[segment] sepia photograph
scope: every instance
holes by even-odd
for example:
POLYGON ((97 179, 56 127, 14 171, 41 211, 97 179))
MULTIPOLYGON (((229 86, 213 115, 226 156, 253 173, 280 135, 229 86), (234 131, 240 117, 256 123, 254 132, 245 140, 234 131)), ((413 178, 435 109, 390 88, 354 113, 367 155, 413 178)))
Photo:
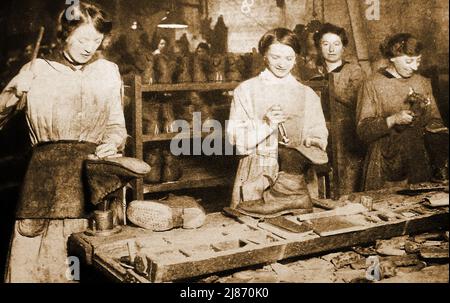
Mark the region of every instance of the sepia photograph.
POLYGON ((0 271, 2 288, 14 283, 110 284, 114 283, 172 285, 167 295, 178 302, 236 300, 273 302, 282 287, 304 284, 336 284, 449 283, 449 1, 441 0, 5 0, 0 2, 0 271))

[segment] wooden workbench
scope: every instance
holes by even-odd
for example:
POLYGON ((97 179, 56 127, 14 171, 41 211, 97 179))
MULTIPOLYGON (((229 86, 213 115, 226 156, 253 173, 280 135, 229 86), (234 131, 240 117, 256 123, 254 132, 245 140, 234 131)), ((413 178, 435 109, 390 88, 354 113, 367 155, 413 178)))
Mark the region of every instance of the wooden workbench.
MULTIPOLYGON (((394 194, 384 194, 370 193, 374 200, 374 210, 361 214, 326 218, 330 222, 340 221, 347 224, 334 228, 330 223, 329 230, 313 231, 302 233, 292 233, 253 219, 239 222, 220 213, 213 213, 208 215, 204 226, 195 230, 176 229, 164 232, 155 232, 124 225, 120 233, 106 237, 96 237, 81 233, 72 235, 69 241, 70 254, 78 256, 85 262, 101 271, 114 280, 122 282, 162 282, 182 280, 242 267, 276 262, 287 258, 305 256, 372 242, 380 239, 441 229, 448 230, 449 224, 448 207, 430 208, 424 206, 421 202, 428 193, 411 197, 394 194), (148 260, 148 270, 143 274, 138 274, 132 269, 123 266, 118 258, 129 255, 129 246, 134 247, 139 254, 148 260), (384 220, 374 220, 382 212, 384 220)), ((298 223, 298 217, 289 215, 288 219, 298 223)))

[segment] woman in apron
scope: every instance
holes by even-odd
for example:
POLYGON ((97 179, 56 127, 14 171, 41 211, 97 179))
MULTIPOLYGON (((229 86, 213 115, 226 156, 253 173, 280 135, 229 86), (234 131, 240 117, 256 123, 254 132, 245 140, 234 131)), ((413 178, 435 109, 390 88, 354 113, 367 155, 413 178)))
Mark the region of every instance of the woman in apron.
POLYGON ((381 49, 383 54, 389 61, 389 65, 373 74, 363 85, 361 89, 356 110, 357 132, 361 140, 367 144, 368 150, 365 161, 363 183, 363 190, 373 190, 396 186, 403 186, 407 183, 418 183, 430 181, 433 175, 432 168, 448 170, 448 130, 444 125, 434 98, 430 81, 417 73, 422 59, 423 44, 409 33, 400 33, 387 38, 381 49))
POLYGON ((288 212, 299 210, 312 211, 312 205, 306 186, 305 174, 310 163, 298 150, 304 150, 313 147, 309 154, 325 152, 328 134, 319 96, 311 88, 301 84, 291 75, 300 47, 296 36, 292 31, 282 28, 277 28, 266 33, 259 42, 259 51, 264 57, 266 69, 257 76, 241 83, 234 91, 227 131, 227 136, 242 157, 239 164, 232 195, 231 207, 248 215, 261 216, 275 216, 288 212), (284 189, 295 189, 294 199, 276 200, 269 188, 281 182, 284 189), (279 128, 284 131, 284 142, 280 134, 280 141, 291 148, 279 146, 279 128), (286 174, 280 175, 280 170, 286 174))
POLYGON ((345 29, 326 22, 314 36, 315 44, 319 52, 322 61, 319 70, 325 79, 330 79, 329 74, 333 74, 334 89, 333 93, 336 101, 334 114, 337 122, 335 126, 339 138, 335 141, 338 161, 339 189, 339 193, 343 195, 358 191, 361 189, 360 181, 362 176, 362 171, 364 155, 364 146, 358 141, 356 133, 355 113, 357 97, 359 89, 364 79, 364 74, 359 64, 347 61, 343 59, 348 42, 348 38, 345 29))
POLYGON ((84 231, 87 227, 85 216, 85 190, 83 172, 83 163, 89 154, 95 154, 101 158, 113 155, 124 148, 126 131, 121 99, 121 79, 117 65, 104 59, 97 59, 96 52, 106 35, 111 32, 112 24, 105 13, 97 7, 80 3, 73 11, 73 5, 60 14, 58 28, 59 47, 52 58, 37 59, 31 68, 30 63, 26 64, 0 95, 0 126, 18 109, 19 100, 26 94, 26 116, 33 148, 33 152, 25 178, 17 210, 15 226, 11 243, 5 278, 5 282, 70 282, 72 278, 68 269, 67 240, 71 233, 84 231))

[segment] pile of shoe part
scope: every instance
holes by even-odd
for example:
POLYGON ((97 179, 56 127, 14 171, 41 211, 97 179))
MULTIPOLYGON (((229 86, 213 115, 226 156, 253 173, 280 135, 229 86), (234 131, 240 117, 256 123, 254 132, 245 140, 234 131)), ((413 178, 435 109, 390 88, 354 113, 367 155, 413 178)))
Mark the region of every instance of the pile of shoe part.
POLYGON ((387 240, 378 240, 372 245, 363 247, 359 246, 347 251, 329 254, 312 258, 273 264, 237 272, 224 276, 214 275, 203 278, 197 282, 212 283, 275 283, 279 282, 302 283, 372 283, 379 282, 383 283, 414 282, 449 282, 448 270, 449 250, 448 242, 449 232, 446 232, 427 233, 414 236, 407 236, 397 237, 387 240))
POLYGON ((204 224, 206 216, 205 211, 201 205, 193 198, 188 196, 178 196, 171 194, 167 198, 159 200, 149 201, 136 200, 131 202, 127 209, 127 218, 135 225, 143 228, 155 231, 164 231, 181 227, 187 229, 193 229, 201 227, 204 224))

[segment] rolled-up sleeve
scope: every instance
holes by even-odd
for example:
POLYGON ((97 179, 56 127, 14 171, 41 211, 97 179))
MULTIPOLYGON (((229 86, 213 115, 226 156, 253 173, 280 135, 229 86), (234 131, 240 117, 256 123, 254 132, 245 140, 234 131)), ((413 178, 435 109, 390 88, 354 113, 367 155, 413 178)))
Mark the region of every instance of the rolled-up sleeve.
POLYGON ((353 109, 356 107, 356 101, 359 90, 364 79, 364 75, 362 70, 359 65, 352 65, 349 72, 348 81, 336 82, 335 85, 335 90, 336 100, 344 104, 353 109))
POLYGON ((123 90, 123 85, 119 71, 117 65, 114 65, 114 70, 112 74, 113 79, 112 80, 114 84, 111 93, 109 103, 110 105, 109 116, 107 121, 106 130, 102 140, 103 143, 112 143, 116 146, 119 151, 123 150, 125 146, 127 135, 126 129, 122 102, 123 90))
POLYGON ((12 79, 4 89, 0 95, 0 131, 8 121, 14 114, 17 110, 17 106, 20 100, 16 95, 16 87, 17 79, 23 71, 29 69, 30 64, 28 63, 22 67, 18 74, 12 79))
POLYGON ((321 104, 320 98, 312 89, 308 89, 306 92, 305 114, 304 115, 305 119, 304 124, 304 133, 303 138, 305 139, 309 137, 318 139, 322 142, 324 146, 327 146, 328 138, 328 131, 321 104))
POLYGON ((227 127, 227 137, 231 144, 236 146, 237 152, 242 155, 248 155, 253 153, 258 145, 271 135, 274 131, 268 124, 263 121, 254 118, 250 112, 249 113, 250 108, 246 108, 244 104, 247 104, 244 93, 241 87, 239 87, 234 90, 233 98, 230 109, 230 115, 227 127))

